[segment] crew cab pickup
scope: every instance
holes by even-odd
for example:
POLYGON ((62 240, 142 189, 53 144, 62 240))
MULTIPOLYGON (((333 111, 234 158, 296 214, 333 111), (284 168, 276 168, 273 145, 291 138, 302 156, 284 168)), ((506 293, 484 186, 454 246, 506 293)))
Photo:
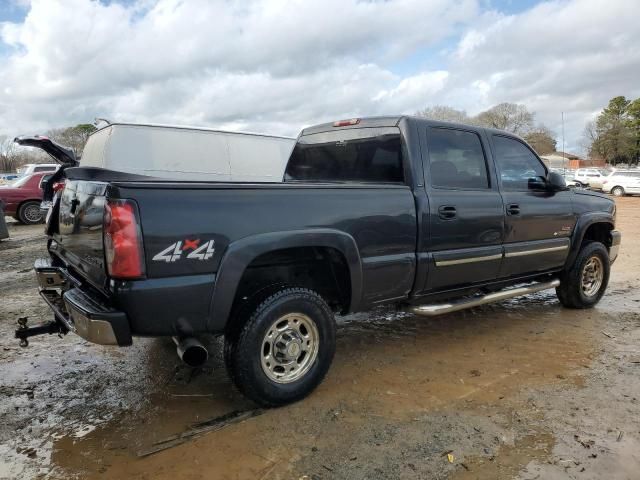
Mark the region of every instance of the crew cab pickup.
POLYGON ((568 189, 560 175, 549 171, 534 152, 520 137, 501 131, 402 116, 346 120, 303 129, 290 157, 282 183, 256 184, 168 181, 96 168, 65 168, 66 188, 57 194, 47 224, 49 257, 35 264, 41 295, 54 311, 54 322, 36 327, 21 326, 15 333, 24 343, 31 334, 72 331, 93 343, 126 346, 137 336, 172 336, 184 360, 193 365, 206 359, 206 351, 196 338, 200 334, 224 334, 226 366, 235 384, 247 396, 262 405, 277 406, 303 398, 323 380, 334 355, 336 329, 334 315, 371 309, 375 305, 392 304, 426 317, 555 287, 561 305, 571 308, 594 307, 606 290, 611 265, 618 253, 621 236, 615 229, 615 203, 600 193, 568 189))

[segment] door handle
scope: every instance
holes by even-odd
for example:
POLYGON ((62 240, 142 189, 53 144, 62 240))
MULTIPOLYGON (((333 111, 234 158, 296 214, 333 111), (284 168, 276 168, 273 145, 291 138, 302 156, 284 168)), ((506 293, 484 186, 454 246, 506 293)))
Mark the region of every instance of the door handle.
POLYGON ((444 205, 446 206, 441 206, 438 208, 439 218, 447 220, 452 219, 456 217, 457 213, 456 207, 454 206, 444 205))
POLYGON ((509 204, 507 207, 507 214, 510 215, 519 215, 520 213, 520 208, 518 204, 509 204))

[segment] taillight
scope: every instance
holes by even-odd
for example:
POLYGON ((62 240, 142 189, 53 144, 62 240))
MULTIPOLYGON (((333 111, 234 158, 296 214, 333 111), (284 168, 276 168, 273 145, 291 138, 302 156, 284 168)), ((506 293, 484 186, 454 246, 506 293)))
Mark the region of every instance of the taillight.
POLYGON ((334 127, 339 127, 356 125, 360 123, 360 119, 358 118, 354 118, 352 119, 336 121, 333 124, 334 127))
POLYGON ((139 217, 136 203, 131 200, 108 200, 105 206, 103 235, 107 270, 110 277, 120 279, 130 279, 139 278, 144 275, 144 257, 141 230, 138 222, 139 217))
POLYGON ((64 189, 65 185, 65 182, 63 181, 61 182, 55 182, 52 187, 54 193, 56 193, 64 189))

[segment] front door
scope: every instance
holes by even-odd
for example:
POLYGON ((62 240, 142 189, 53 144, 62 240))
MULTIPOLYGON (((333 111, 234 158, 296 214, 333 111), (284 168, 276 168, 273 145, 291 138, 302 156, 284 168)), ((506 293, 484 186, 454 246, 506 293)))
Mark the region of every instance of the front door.
POLYGON ((454 128, 430 126, 426 128, 423 147, 425 180, 425 186, 429 200, 429 229, 430 233, 429 252, 430 257, 426 286, 428 292, 462 287, 474 283, 493 280, 498 276, 501 265, 504 218, 502 199, 497 184, 494 168, 487 159, 488 146, 477 131, 454 128))
POLYGON ((523 142, 513 137, 491 134, 491 140, 493 156, 500 177, 501 187, 505 208, 505 256, 500 273, 500 277, 510 277, 525 274, 530 274, 562 267, 569 252, 571 235, 576 222, 571 203, 571 192, 565 191, 553 193, 534 188, 539 184, 540 177, 546 177, 547 169, 534 152, 523 142))

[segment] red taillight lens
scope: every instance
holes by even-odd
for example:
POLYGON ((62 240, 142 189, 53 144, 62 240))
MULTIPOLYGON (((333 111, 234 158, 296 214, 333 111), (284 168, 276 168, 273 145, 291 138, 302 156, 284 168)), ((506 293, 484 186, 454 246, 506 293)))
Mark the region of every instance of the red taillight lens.
POLYGON ((105 206, 103 235, 106 261, 109 276, 119 279, 128 279, 139 278, 144 275, 144 258, 141 232, 138 221, 138 211, 136 203, 131 200, 108 200, 105 206))
POLYGON ((360 123, 360 119, 358 118, 354 118, 352 119, 336 121, 333 124, 334 127, 339 127, 356 125, 360 123))
POLYGON ((58 182, 54 183, 52 188, 54 193, 56 193, 64 189, 65 185, 65 183, 63 180, 62 182, 58 182))

